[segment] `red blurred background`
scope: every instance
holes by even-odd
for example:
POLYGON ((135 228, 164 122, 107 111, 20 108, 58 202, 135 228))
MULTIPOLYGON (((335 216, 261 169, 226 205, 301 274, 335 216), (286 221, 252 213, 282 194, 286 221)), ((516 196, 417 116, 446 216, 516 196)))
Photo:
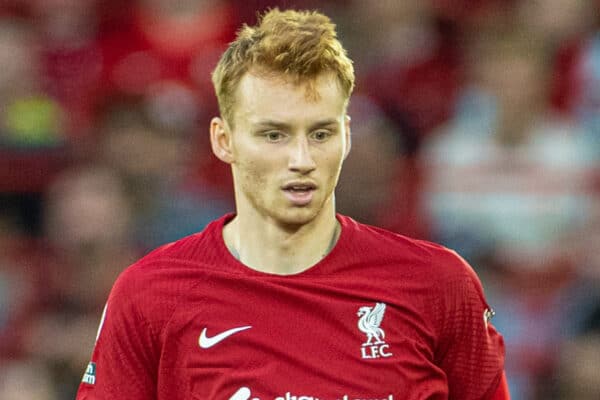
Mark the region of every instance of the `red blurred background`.
POLYGON ((513 399, 600 399, 600 3, 596 0, 426 0, 382 1, 138 0, 125 3, 113 0, 0 0, 0 399, 72 400, 89 358, 103 305, 114 279, 129 263, 158 245, 202 229, 207 222, 234 208, 228 167, 212 156, 208 142, 208 120, 218 112, 209 76, 216 61, 241 24, 256 22, 257 14, 268 7, 320 9, 338 24, 339 34, 356 66, 357 86, 350 108, 353 124, 353 148, 344 168, 337 194, 339 210, 363 222, 379 225, 406 235, 440 242, 461 252, 480 274, 490 303, 496 308, 495 326, 504 334, 507 346, 507 373, 513 399))

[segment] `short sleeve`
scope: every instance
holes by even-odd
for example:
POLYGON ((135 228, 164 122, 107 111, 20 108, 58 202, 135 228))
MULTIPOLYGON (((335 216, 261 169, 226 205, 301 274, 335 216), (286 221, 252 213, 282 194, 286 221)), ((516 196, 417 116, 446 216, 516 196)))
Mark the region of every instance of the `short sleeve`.
POLYGON ((471 267, 462 258, 449 251, 449 256, 443 260, 446 277, 441 282, 443 313, 441 319, 440 334, 441 338, 437 356, 439 364, 447 376, 450 400, 482 400, 491 398, 500 382, 504 367, 504 346, 503 339, 490 322, 494 312, 485 299, 481 282, 471 267))
POLYGON ((142 399, 147 400, 156 398, 156 382, 158 358, 159 353, 156 340, 151 327, 145 320, 140 311, 140 307, 136 302, 136 293, 140 292, 140 284, 135 281, 126 270, 117 280, 109 296, 100 324, 91 360, 86 369, 75 400, 125 399, 132 400, 142 399))

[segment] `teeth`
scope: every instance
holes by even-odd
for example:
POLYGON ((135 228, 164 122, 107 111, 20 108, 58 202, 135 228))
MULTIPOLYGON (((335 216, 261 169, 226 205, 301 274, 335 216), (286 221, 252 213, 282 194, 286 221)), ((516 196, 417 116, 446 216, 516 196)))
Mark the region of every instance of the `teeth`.
POLYGON ((285 186, 285 190, 296 191, 307 191, 312 190, 315 188, 313 186, 309 185, 291 185, 286 187, 285 186))

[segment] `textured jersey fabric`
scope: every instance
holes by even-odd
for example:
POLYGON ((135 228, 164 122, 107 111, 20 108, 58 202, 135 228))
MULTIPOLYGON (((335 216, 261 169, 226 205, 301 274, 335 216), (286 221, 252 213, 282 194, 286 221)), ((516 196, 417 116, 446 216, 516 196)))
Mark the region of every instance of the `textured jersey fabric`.
POLYGON ((157 249, 124 271, 112 289, 92 358, 76 399, 170 399, 282 400, 429 399, 490 399, 502 377, 504 354, 503 339, 487 321, 489 313, 480 282, 471 267, 455 253, 441 246, 408 238, 356 222, 350 218, 338 215, 342 228, 340 238, 331 252, 319 262, 304 272, 285 276, 259 272, 244 266, 229 253, 222 238, 223 225, 234 216, 228 215, 210 224, 204 231, 157 249))

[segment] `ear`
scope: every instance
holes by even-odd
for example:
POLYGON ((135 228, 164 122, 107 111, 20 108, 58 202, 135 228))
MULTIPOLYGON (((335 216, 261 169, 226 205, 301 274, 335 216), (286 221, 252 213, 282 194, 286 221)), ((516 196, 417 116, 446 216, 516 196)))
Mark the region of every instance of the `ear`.
POLYGON ((225 121, 221 118, 217 117, 213 117, 210 123, 210 138, 212 150, 216 157, 229 164, 233 163, 234 159, 232 147, 231 133, 225 121))
POLYGON ((351 147, 351 130, 350 125, 351 119, 349 115, 347 115, 346 114, 344 123, 345 127, 346 143, 346 147, 344 157, 345 160, 349 154, 351 147))

